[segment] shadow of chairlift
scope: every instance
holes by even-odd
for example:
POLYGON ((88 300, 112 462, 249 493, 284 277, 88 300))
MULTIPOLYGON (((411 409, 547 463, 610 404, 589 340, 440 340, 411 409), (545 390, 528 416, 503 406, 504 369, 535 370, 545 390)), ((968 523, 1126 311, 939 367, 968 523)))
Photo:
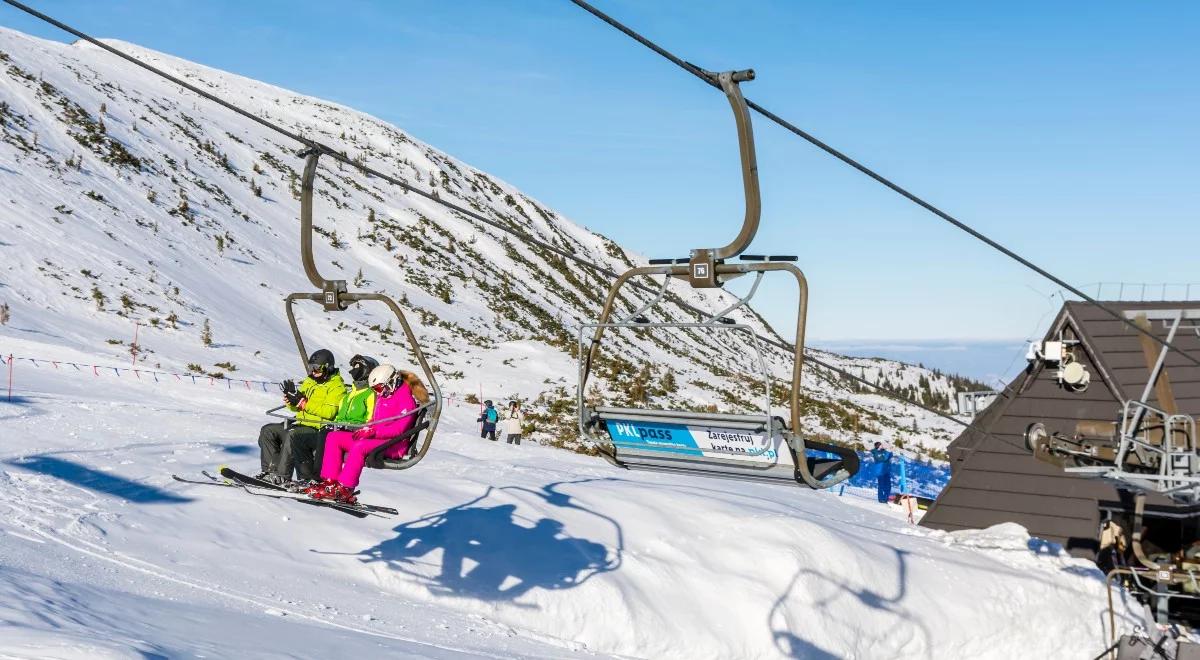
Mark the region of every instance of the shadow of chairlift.
MULTIPOLYGON (((393 299, 381 293, 349 293, 345 280, 328 280, 319 273, 313 255, 313 186, 321 148, 313 147, 301 153, 306 159, 301 188, 301 260, 308 280, 321 291, 292 293, 285 298, 285 309, 291 331, 304 369, 307 370, 307 352, 294 312, 294 302, 306 300, 320 304, 326 312, 334 313, 344 311, 353 303, 372 301, 383 303, 394 315, 403 331, 409 349, 419 364, 430 393, 429 401, 406 413, 374 422, 392 421, 416 415, 414 425, 403 434, 384 443, 366 456, 366 467, 381 469, 407 469, 421 461, 429 450, 443 407, 443 399, 440 388, 417 339, 403 312, 393 299), (388 452, 397 445, 407 442, 407 448, 400 457, 387 457, 388 452)), ((292 416, 277 413, 285 406, 279 406, 266 412, 269 416, 292 421, 292 416)), ((350 430, 366 425, 342 425, 338 428, 350 430)))
POLYGON ((807 303, 807 281, 795 264, 796 256, 742 255, 756 234, 760 218, 761 202, 752 129, 746 104, 738 84, 755 78, 752 70, 707 74, 723 89, 734 113, 737 128, 746 210, 739 234, 725 247, 692 250, 689 258, 651 259, 646 266, 631 268, 619 276, 610 289, 598 322, 581 325, 579 334, 580 362, 577 398, 580 433, 601 448, 600 454, 617 467, 759 481, 795 483, 815 489, 828 488, 849 478, 858 470, 858 455, 847 447, 804 439, 800 434, 799 397, 807 303), (763 408, 760 414, 707 413, 682 410, 655 410, 586 404, 584 393, 604 335, 609 328, 660 329, 694 331, 725 331, 745 333, 752 348, 763 393, 763 408), (750 303, 765 273, 784 270, 795 278, 800 290, 791 386, 790 421, 771 415, 771 379, 753 327, 735 321, 730 314, 750 303), (751 273, 756 276, 749 292, 727 307, 694 323, 652 322, 646 313, 664 299, 672 279, 684 280, 694 289, 722 288, 727 281, 751 273), (620 289, 636 277, 664 277, 656 296, 621 320, 610 321, 620 289), (592 330, 591 342, 585 342, 584 331, 592 330), (726 261, 738 256, 740 264, 726 261), (809 455, 809 449, 826 455, 809 455))

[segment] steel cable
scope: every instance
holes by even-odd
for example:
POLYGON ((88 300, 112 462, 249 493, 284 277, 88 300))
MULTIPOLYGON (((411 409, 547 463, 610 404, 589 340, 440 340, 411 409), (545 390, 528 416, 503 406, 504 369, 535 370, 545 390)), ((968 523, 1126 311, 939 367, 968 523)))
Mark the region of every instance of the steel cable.
MULTIPOLYGON (((613 279, 618 277, 619 273, 540 239, 530 234, 514 229, 387 174, 353 160, 324 144, 288 130, 277 124, 254 114, 96 39, 87 34, 14 0, 2 0, 6 3, 182 87, 259 124, 351 167, 404 189, 528 243, 549 251, 591 270, 613 279)), ((898 392, 881 386, 815 357, 806 355, 805 359, 819 366, 872 389, 889 398, 913 406, 964 427, 970 427, 968 423, 944 412, 910 399, 898 392)), ((796 346, 779 339, 756 334, 758 340, 794 354, 796 346)), ((702 317, 707 313, 678 297, 678 307, 702 317)), ((645 292, 656 293, 656 289, 631 281, 631 285, 645 292)))
MULTIPOLYGON (((1027 259, 902 187, 839 150, 747 98, 747 106, 782 127, 917 205, 1070 292, 1141 334, 1150 338, 1161 346, 1171 348, 1191 363, 1200 366, 1200 360, 1124 317, 1119 311, 1112 309, 1027 259)), ((569 0, 573 3, 708 84, 720 90, 720 85, 710 73, 676 56, 583 0, 569 0)))

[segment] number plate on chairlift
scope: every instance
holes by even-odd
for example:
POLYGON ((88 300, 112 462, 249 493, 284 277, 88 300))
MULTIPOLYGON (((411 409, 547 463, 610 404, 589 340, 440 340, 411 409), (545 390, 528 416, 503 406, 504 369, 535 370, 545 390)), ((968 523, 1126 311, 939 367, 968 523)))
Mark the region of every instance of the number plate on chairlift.
POLYGON ((782 453, 784 463, 791 464, 789 452, 778 452, 780 440, 768 438, 765 434, 717 427, 616 420, 607 420, 606 425, 611 439, 618 448, 623 448, 668 453, 677 455, 738 460, 759 463, 774 464, 780 462, 779 457, 782 453))

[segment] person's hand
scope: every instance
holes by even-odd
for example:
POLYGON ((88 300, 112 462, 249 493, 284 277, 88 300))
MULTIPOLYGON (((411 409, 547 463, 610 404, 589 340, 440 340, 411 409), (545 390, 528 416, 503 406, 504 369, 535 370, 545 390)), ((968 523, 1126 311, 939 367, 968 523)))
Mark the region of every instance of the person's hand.
POLYGON ((352 436, 354 440, 362 440, 374 437, 374 429, 368 426, 355 430, 352 436))
POLYGON ((298 409, 303 411, 306 407, 307 399, 301 398, 297 406, 298 409))
POLYGON ((287 379, 281 383, 280 387, 285 394, 291 394, 297 391, 295 383, 293 379, 287 379))
POLYGON ((292 392, 285 395, 284 399, 290 407, 299 407, 304 399, 303 395, 298 392, 292 392))

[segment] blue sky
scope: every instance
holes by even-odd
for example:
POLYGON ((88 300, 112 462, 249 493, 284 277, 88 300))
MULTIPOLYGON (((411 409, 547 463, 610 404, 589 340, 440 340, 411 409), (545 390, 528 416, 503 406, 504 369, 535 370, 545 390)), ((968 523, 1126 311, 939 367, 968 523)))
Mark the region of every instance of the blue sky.
MULTIPOLYGON (((1200 4, 1193 2, 1128 3, 746 2, 596 0, 597 5, 690 61, 711 69, 754 67, 759 79, 744 86, 746 94, 1075 284, 1098 282, 1198 282, 1200 107, 1200 4)), ((722 244, 735 232, 743 211, 732 119, 724 97, 563 0, 424 2, 305 1, 61 0, 37 4, 84 31, 128 41, 356 107, 393 122, 433 145, 511 182, 581 223, 650 256, 683 256, 689 248, 722 244)), ((811 286, 810 339, 1023 339, 1041 331, 1058 302, 1052 286, 795 137, 755 116, 764 200, 763 225, 753 251, 798 254, 811 286)), ((780 328, 792 327, 795 293, 783 281, 764 287, 758 307, 780 328)), ((64 35, 0 6, 0 24, 60 40, 64 35)))

